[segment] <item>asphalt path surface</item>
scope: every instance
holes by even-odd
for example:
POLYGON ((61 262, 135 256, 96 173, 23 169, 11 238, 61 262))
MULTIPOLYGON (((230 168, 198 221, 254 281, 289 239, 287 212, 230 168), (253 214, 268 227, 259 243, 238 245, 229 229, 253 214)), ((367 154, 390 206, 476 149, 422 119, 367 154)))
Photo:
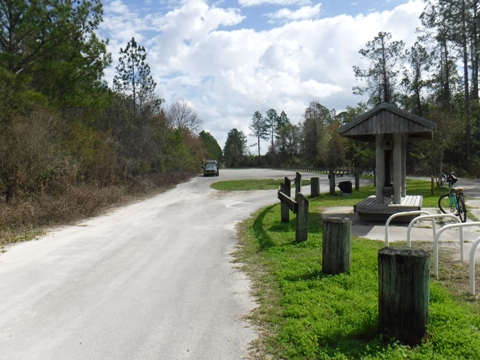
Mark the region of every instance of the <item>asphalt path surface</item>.
MULTIPOLYGON (((277 203, 276 190, 263 191, 225 192, 213 190, 209 187, 212 182, 231 179, 296 177, 294 171, 256 170, 221 170, 218 178, 197 177, 155 197, 114 210, 104 215, 84 221, 76 225, 53 230, 40 239, 11 246, 0 257, 0 359, 129 359, 241 359, 246 356, 249 344, 257 335, 244 316, 255 307, 247 278, 232 262, 232 253, 237 245, 235 225, 261 207, 277 203)), ((327 191, 327 176, 321 175, 321 192, 327 191)), ((319 175, 304 173, 303 179, 319 175)), ((309 196, 311 190, 305 187, 303 192, 309 196)))

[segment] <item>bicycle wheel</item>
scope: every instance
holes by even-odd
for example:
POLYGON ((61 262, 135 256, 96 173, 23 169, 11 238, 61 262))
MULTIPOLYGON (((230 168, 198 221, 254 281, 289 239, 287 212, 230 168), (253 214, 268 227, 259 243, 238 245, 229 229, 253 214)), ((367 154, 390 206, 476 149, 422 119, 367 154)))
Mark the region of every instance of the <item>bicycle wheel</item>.
POLYGON ((462 195, 457 195, 458 213, 456 214, 460 219, 463 223, 466 222, 467 216, 466 217, 467 212, 464 200, 462 195))
POLYGON ((445 194, 441 196, 438 201, 438 206, 442 213, 447 214, 453 214, 457 216, 457 210, 454 206, 450 206, 450 201, 449 194, 445 194))

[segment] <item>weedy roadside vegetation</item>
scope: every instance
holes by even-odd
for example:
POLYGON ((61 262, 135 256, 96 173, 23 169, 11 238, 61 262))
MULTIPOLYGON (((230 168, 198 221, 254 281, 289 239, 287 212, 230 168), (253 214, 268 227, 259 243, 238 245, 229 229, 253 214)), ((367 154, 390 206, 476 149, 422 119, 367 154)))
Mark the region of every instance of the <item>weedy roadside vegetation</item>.
MULTIPOLYGON (((374 186, 367 186, 347 197, 326 195, 310 199, 309 220, 309 239, 302 243, 295 243, 295 215, 289 223, 280 223, 280 205, 273 205, 260 210, 238 226, 240 245, 234 256, 251 279, 253 292, 258 302, 258 306, 249 317, 259 331, 261 337, 252 345, 251 358, 270 359, 477 359, 480 353, 480 315, 479 296, 468 295, 468 265, 454 260, 447 250, 441 248, 441 270, 439 279, 431 278, 428 335, 420 346, 412 348, 398 343, 395 339, 384 337, 378 330, 378 269, 377 258, 378 250, 385 246, 383 242, 352 237, 352 267, 347 273, 333 276, 322 274, 322 212, 326 207, 349 206, 374 193, 374 186)), ((424 194, 424 206, 436 208, 436 202, 443 189, 437 189, 434 196, 430 195, 429 182, 408 180, 409 193, 424 194)), ((415 247, 431 252, 431 243, 415 243, 415 247)))
POLYGON ((84 183, 77 181, 71 176, 57 177, 42 189, 34 193, 17 194, 15 200, 8 202, 0 201, 0 251, 5 249, 5 245, 18 242, 31 240, 43 234, 45 229, 49 227, 70 224, 83 219, 97 215, 113 207, 139 200, 151 195, 165 190, 191 177, 191 173, 185 172, 179 172, 162 175, 145 176, 128 182, 120 182, 115 185, 105 186, 93 183, 84 183))

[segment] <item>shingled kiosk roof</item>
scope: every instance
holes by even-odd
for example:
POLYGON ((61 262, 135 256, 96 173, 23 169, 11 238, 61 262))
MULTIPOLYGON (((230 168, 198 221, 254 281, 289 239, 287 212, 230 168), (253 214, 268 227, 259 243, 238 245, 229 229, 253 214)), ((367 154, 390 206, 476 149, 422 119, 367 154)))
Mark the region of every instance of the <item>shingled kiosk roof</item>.
POLYGON ((430 141, 433 137, 433 131, 436 127, 436 123, 425 119, 421 117, 400 109, 392 104, 386 103, 382 103, 374 108, 339 128, 339 132, 342 136, 363 141, 375 141, 375 134, 389 134, 400 133, 408 135, 408 138, 429 139, 430 141))

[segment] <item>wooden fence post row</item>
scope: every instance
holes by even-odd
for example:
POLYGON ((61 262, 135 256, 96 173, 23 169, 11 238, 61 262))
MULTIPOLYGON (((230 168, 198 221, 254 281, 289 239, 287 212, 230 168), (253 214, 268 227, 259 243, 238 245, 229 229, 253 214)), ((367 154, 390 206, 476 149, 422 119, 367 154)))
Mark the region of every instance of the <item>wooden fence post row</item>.
POLYGON ((331 169, 329 168, 325 168, 310 166, 295 166, 291 167, 263 167, 268 169, 287 170, 291 171, 314 172, 327 174, 332 170, 336 175, 355 174, 356 172, 360 174, 364 171, 375 173, 373 169, 363 169, 352 167, 339 167, 331 169))
POLYGON ((278 198, 281 202, 281 221, 285 223, 289 222, 289 209, 295 214, 297 214, 296 223, 296 242, 306 241, 308 237, 308 217, 309 201, 300 193, 301 185, 301 175, 297 173, 297 176, 295 181, 296 185, 296 193, 297 201, 291 198, 291 180, 285 177, 285 183, 281 184, 280 189, 277 194, 278 198))

